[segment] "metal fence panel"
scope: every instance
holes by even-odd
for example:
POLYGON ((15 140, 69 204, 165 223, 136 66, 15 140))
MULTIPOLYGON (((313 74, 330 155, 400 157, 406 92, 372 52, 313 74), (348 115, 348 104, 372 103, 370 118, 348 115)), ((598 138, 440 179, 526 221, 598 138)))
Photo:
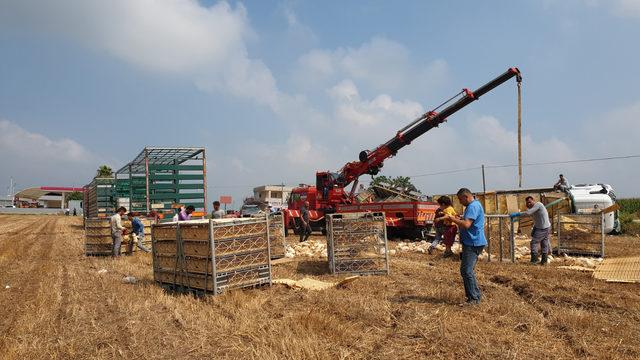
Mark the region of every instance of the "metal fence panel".
POLYGON ((507 215, 493 215, 485 214, 485 234, 488 244, 486 250, 488 254, 488 261, 492 261, 492 258, 496 258, 501 262, 505 259, 510 259, 511 262, 515 262, 515 230, 514 221, 507 215))
POLYGON ((286 248, 286 241, 284 223, 284 218, 282 214, 278 213, 279 214, 271 214, 268 216, 269 226, 269 231, 271 251, 271 259, 276 259, 281 258, 285 256, 286 248))
POLYGON ((330 271, 334 274, 340 273, 363 274, 389 274, 388 259, 388 247, 384 212, 374 213, 357 213, 333 214, 327 215, 327 249, 330 271))

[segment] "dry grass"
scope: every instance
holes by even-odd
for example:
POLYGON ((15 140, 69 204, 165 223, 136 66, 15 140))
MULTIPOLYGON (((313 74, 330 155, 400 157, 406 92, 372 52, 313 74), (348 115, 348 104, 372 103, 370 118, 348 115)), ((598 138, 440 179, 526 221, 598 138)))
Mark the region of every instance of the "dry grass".
MULTIPOLYGON (((606 283, 592 279, 589 274, 518 264, 480 263, 477 270, 485 298, 481 306, 461 308, 456 306, 463 294, 457 262, 423 254, 402 254, 391 258, 391 275, 361 278, 342 289, 319 291, 292 290, 281 286, 233 292, 217 297, 204 299, 167 294, 152 282, 151 256, 140 253, 122 259, 88 258, 82 255, 83 234, 79 219, 64 217, 0 216, 0 357, 9 359, 58 358, 259 358, 263 359, 388 358, 543 358, 640 358, 640 285, 606 283), (121 278, 130 274, 141 280, 136 284, 122 284, 121 278)), ((274 276, 299 279, 305 276, 334 280, 322 259, 303 259, 274 267, 274 276)), ((607 253, 618 256, 638 247, 633 238, 607 238, 607 253)))

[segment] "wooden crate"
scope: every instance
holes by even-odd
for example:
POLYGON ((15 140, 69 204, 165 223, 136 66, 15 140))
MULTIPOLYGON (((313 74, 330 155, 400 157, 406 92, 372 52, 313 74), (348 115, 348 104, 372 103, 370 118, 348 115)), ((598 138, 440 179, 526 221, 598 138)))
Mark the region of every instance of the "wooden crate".
POLYGON ((262 218, 230 219, 215 219, 165 223, 152 226, 152 240, 154 279, 163 286, 178 290, 201 291, 219 294, 228 289, 259 285, 271 282, 270 245, 268 231, 269 227, 266 217, 262 218))
POLYGON ((375 274, 388 274, 389 270, 388 263, 388 253, 385 220, 385 213, 355 213, 333 214, 327 215, 327 250, 330 273, 375 274))
MULTIPOLYGON (((113 242, 111 234, 110 218, 92 218, 90 219, 85 219, 85 255, 90 256, 108 256, 112 255, 113 242)), ((151 219, 141 219, 145 228, 145 239, 143 243, 146 247, 151 247, 151 226, 153 222, 151 219)), ((123 236, 123 240, 120 251, 121 253, 126 253, 129 242, 133 241, 131 234, 123 236)), ((131 223, 128 219, 122 221, 123 228, 131 229, 131 223)), ((133 245, 133 251, 137 251, 137 246, 133 245)))

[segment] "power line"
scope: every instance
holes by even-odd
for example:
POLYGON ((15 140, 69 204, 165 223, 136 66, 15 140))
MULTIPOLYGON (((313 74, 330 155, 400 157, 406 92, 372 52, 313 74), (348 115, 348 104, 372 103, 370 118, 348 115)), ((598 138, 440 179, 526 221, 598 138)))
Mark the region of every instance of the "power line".
POLYGON ((482 168, 478 166, 478 167, 467 168, 463 169, 452 170, 436 172, 410 176, 408 176, 412 178, 417 177, 422 177, 440 175, 457 173, 480 169, 482 168))
MULTIPOLYGON (((585 159, 575 160, 557 161, 545 162, 531 163, 523 164, 523 166, 537 166, 548 165, 561 164, 578 163, 600 161, 614 160, 621 159, 640 158, 640 154, 638 155, 634 155, 618 156, 598 158, 585 159)), ((509 165, 489 165, 484 168, 498 168, 513 167, 518 166, 514 164, 509 165)))
MULTIPOLYGON (((543 162, 529 163, 523 164, 523 167, 532 166, 541 166, 548 165, 565 164, 578 163, 613 160, 623 159, 640 158, 640 153, 635 155, 615 156, 607 157, 584 159, 575 160, 557 161, 543 162)), ((473 167, 462 169, 436 172, 423 174, 410 176, 408 177, 422 177, 440 175, 464 172, 481 169, 481 165, 476 167, 473 167)), ((485 169, 508 168, 517 167, 517 164, 506 164, 504 165, 485 165, 485 169)))

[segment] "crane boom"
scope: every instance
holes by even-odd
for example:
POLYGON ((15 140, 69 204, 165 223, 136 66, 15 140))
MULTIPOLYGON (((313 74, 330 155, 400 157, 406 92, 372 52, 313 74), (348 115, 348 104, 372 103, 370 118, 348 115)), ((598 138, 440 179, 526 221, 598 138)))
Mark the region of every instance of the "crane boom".
POLYGON ((391 139, 378 147, 372 151, 364 150, 359 155, 359 161, 349 162, 339 171, 339 175, 336 181, 339 186, 344 187, 357 180, 361 175, 366 174, 376 175, 380 170, 383 165, 384 160, 396 154, 398 150, 409 144, 414 140, 433 128, 446 121, 447 117, 457 112, 482 96, 515 76, 518 83, 523 80, 519 68, 512 67, 502 74, 474 91, 468 89, 464 89, 457 95, 465 94, 456 101, 439 112, 436 112, 437 108, 423 114, 401 130, 391 139))

